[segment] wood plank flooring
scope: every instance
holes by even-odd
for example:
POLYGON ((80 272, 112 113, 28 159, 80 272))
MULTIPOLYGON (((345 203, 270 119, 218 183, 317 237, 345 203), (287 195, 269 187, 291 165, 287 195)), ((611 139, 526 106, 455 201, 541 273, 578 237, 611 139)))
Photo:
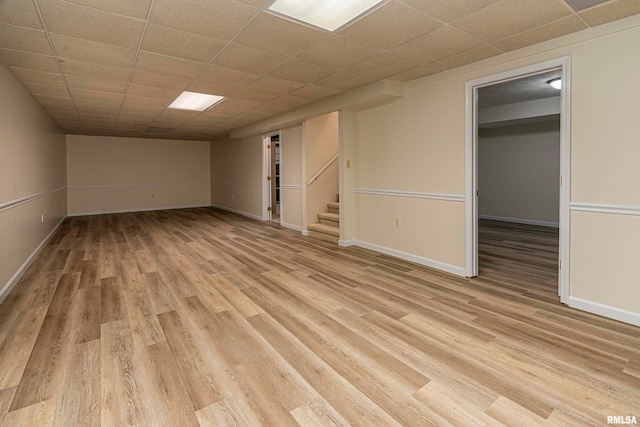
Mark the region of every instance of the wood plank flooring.
POLYGON ((479 261, 479 276, 484 279, 488 279, 516 291, 520 291, 530 296, 558 301, 558 262, 559 236, 557 228, 528 225, 489 220, 480 220, 478 231, 479 261))
MULTIPOLYGON (((0 308, 0 426, 287 426, 352 425, 356 426, 605 425, 609 415, 640 415, 640 328, 562 307, 544 287, 552 264, 552 250, 539 242, 535 251, 526 253, 530 270, 519 276, 498 266, 510 264, 503 255, 483 253, 486 275, 469 281, 362 249, 345 248, 309 239, 271 223, 262 223, 208 208, 68 218, 0 308)), ((493 231, 487 228, 483 238, 501 246, 493 231)))

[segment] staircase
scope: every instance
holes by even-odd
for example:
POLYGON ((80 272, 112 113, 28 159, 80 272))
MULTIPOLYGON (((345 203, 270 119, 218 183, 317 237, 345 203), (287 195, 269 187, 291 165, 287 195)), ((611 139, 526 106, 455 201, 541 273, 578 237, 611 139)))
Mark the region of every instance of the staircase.
POLYGON ((335 243, 338 243, 340 234, 339 231, 339 201, 327 203, 327 208, 328 212, 318 213, 318 221, 320 222, 308 225, 309 236, 319 239, 335 243))

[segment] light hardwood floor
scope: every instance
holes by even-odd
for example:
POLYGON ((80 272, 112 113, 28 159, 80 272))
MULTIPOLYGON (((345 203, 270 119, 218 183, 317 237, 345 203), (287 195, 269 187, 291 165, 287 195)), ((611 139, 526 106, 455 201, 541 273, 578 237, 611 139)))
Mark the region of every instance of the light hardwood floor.
POLYGON ((572 310, 517 285, 504 286, 505 278, 464 280, 359 248, 343 248, 304 237, 271 223, 262 223, 208 208, 68 218, 0 308, 0 424, 4 426, 154 425, 159 426, 277 426, 356 425, 360 426, 495 425, 604 425, 608 415, 640 415, 640 328, 572 310))

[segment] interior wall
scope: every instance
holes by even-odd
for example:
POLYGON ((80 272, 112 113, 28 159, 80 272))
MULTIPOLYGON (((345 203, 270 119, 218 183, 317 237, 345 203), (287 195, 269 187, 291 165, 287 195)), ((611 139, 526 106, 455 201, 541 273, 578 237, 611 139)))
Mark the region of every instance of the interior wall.
MULTIPOLYGON (((306 158, 306 176, 304 181, 305 185, 339 152, 339 112, 334 112, 308 119, 304 122, 304 139, 306 158)), ((306 224, 318 222, 317 213, 327 212, 327 203, 336 201, 336 197, 339 191, 339 160, 335 160, 311 185, 306 187, 306 224)))
POLYGON ((0 159, 0 302, 4 299, 23 271, 30 258, 66 215, 66 155, 65 136, 48 114, 6 67, 0 62, 0 159))
POLYGON ((533 124, 480 129, 478 135, 478 152, 479 218, 557 227, 559 223, 560 137, 560 120, 554 120, 533 124))
POLYGON ((173 140, 73 135, 67 135, 67 147, 69 210, 70 215, 137 211, 202 206, 210 206, 209 142, 173 140))
POLYGON ((302 126, 282 130, 280 136, 281 162, 280 166, 281 180, 281 225, 298 230, 302 230, 302 187, 303 183, 302 170, 302 126))
POLYGON ((465 270, 465 82, 474 79, 568 55, 571 59, 571 206, 571 228, 569 305, 583 299, 581 308, 613 316, 640 323, 640 292, 635 275, 627 268, 613 272, 606 259, 618 260, 614 265, 628 259, 630 247, 629 236, 638 235, 640 228, 640 192, 636 190, 640 177, 640 128, 637 124, 637 100, 640 96, 640 83, 634 70, 640 69, 640 56, 636 54, 640 31, 640 17, 636 16, 439 74, 406 84, 404 98, 387 105, 356 113, 355 136, 343 143, 354 145, 358 158, 352 191, 357 195, 358 210, 347 207, 358 223, 356 240, 437 266, 444 264, 456 267, 460 273, 465 270), (607 252, 596 243, 601 234, 607 234, 607 252), (395 238, 399 233, 407 233, 407 239, 395 238), (379 215, 379 221, 368 220, 371 215, 379 215), (394 218, 400 218, 400 227, 395 227, 394 218), (408 210, 408 199, 412 199, 412 210, 408 210), (438 233, 441 228, 448 229, 449 233, 438 233), (402 229, 411 226, 409 234, 402 229))
POLYGON ((220 208, 245 215, 257 219, 262 219, 262 194, 261 181, 263 159, 262 154, 262 137, 258 135, 253 137, 237 140, 226 138, 219 139, 210 143, 211 185, 211 205, 220 208))

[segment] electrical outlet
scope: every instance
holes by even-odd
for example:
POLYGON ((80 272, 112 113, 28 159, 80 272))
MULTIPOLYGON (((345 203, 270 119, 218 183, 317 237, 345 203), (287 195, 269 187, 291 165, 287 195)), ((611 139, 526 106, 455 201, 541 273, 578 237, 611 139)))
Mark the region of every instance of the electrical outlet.
POLYGON ((400 220, 399 218, 395 218, 395 227, 400 227, 400 220))
POLYGON ((41 223, 44 223, 44 214, 41 214, 41 223))
POLYGON ((351 163, 350 160, 346 160, 346 168, 350 168, 351 167, 351 163))

